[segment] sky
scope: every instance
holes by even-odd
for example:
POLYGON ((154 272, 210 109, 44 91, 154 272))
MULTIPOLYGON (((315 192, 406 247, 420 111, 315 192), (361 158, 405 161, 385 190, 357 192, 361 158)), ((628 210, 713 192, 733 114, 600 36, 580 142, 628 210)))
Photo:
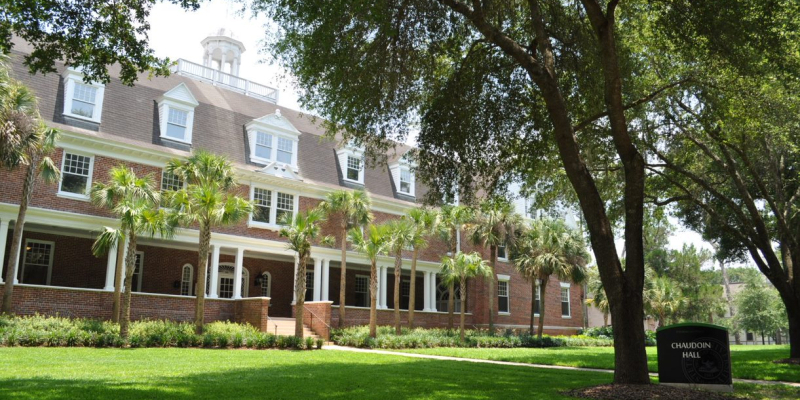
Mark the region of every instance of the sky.
MULTIPOLYGON (((165 2, 158 3, 153 7, 150 17, 151 29, 149 35, 151 46, 158 57, 168 57, 173 60, 181 58, 198 63, 202 62, 203 48, 199 42, 207 36, 220 28, 229 28, 244 45, 246 50, 242 55, 242 62, 239 75, 243 78, 280 89, 278 105, 306 112, 298 103, 296 83, 288 72, 276 65, 270 64, 262 43, 266 32, 270 29, 269 20, 263 16, 254 19, 250 13, 243 16, 238 13, 239 6, 225 1, 213 0, 209 2, 203 2, 196 12, 187 12, 179 6, 165 2)), ((669 248, 678 250, 685 244, 693 244, 697 247, 712 249, 710 244, 704 241, 698 233, 682 228, 676 219, 671 221, 677 226, 675 234, 670 238, 669 248)), ((622 240, 617 240, 618 251, 622 250, 622 240)))

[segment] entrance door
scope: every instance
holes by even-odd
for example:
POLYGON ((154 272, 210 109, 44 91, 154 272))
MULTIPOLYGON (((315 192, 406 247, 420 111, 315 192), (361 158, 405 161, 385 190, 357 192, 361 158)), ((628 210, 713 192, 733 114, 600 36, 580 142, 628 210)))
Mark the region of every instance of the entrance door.
MULTIPOLYGON (((220 298, 233 298, 234 284, 234 266, 231 264, 220 264, 219 266, 218 283, 218 294, 220 298)), ((249 282, 249 274, 248 270, 243 268, 242 271, 242 279, 241 283, 242 289, 241 291, 242 297, 249 297, 249 286, 247 283, 249 282)))

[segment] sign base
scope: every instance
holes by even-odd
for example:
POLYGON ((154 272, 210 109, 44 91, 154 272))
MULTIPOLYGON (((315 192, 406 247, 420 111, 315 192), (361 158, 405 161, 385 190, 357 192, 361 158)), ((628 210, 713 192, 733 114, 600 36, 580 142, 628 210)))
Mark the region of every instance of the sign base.
POLYGON ((696 390, 697 389, 709 391, 720 392, 733 392, 733 385, 717 384, 703 384, 681 383, 660 383, 660 385, 696 390))

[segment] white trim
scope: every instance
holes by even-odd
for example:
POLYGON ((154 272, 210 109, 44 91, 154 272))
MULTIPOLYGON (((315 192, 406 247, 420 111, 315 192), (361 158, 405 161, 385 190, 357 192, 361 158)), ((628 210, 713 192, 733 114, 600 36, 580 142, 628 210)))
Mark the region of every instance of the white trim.
MULTIPOLYGON (((274 186, 251 182, 250 183, 250 190, 249 199, 253 202, 255 190, 257 188, 270 191, 270 206, 269 204, 270 213, 268 217, 268 222, 253 221, 253 212, 248 217, 247 228, 257 228, 277 231, 285 226, 278 224, 277 217, 277 205, 278 193, 280 193, 293 196, 293 216, 296 216, 299 211, 299 202, 300 194, 295 191, 282 189, 274 186)), ((259 206, 254 204, 254 207, 261 207, 259 206)))
POLYGON ((245 124, 248 140, 248 145, 250 152, 250 161, 259 164, 265 165, 275 162, 281 165, 289 166, 296 174, 298 171, 297 162, 298 156, 300 131, 295 128, 287 119, 277 112, 253 120, 245 124), (257 136, 259 132, 267 135, 271 135, 270 142, 270 156, 267 158, 256 156, 255 149, 257 136), (281 138, 292 142, 292 153, 290 163, 278 162, 278 145, 281 138))
POLYGON ((510 280, 508 275, 503 275, 503 279, 499 278, 502 276, 498 275, 498 279, 496 284, 498 285, 497 296, 497 306, 498 304, 497 310, 499 315, 510 315, 510 298, 511 300, 510 291, 510 280), (499 307, 500 303, 499 301, 500 297, 507 297, 507 311, 500 311, 499 307), (501 296, 499 292, 499 287, 500 283, 505 283, 506 287, 506 296, 501 296))
POLYGON ((180 291, 182 296, 192 296, 193 291, 194 273, 194 268, 192 264, 186 262, 181 269, 181 284, 180 291), (184 272, 187 267, 190 269, 188 282, 184 281, 184 272), (184 283, 188 283, 188 290, 189 294, 184 294, 183 291, 184 283))
POLYGON ((343 181, 360 185, 364 185, 365 165, 364 150, 360 148, 354 147, 349 144, 335 152, 340 165, 343 181), (358 180, 348 179, 349 161, 351 157, 359 160, 360 166, 358 173, 358 180))
POLYGON ((510 281, 510 275, 501 274, 497 274, 497 280, 500 281, 510 281))
POLYGON ((263 283, 264 281, 262 279, 262 283, 259 288, 261 296, 259 297, 265 297, 270 298, 271 296, 271 290, 272 278, 271 273, 267 271, 263 271, 260 275, 263 277, 266 277, 267 281, 267 294, 268 295, 264 296, 263 289, 263 283))
POLYGON ((83 74, 79 71, 71 68, 67 68, 62 75, 64 79, 64 102, 63 115, 73 118, 96 123, 101 123, 102 112, 104 96, 104 91, 105 85, 99 82, 84 83, 83 78, 83 74), (92 112, 92 117, 84 116, 72 113, 72 105, 74 98, 75 84, 82 84, 96 89, 95 96, 94 108, 92 112))
MULTIPOLYGON (((242 267, 242 275, 240 283, 242 286, 241 298, 238 299, 234 298, 236 293, 235 286, 231 289, 233 290, 231 300, 240 300, 249 296, 249 272, 246 268, 242 267)), ((217 285, 217 296, 221 295, 220 290, 221 279, 224 277, 233 279, 235 284, 236 262, 219 262, 218 268, 223 266, 235 268, 233 273, 223 272, 218 272, 217 285)), ((223 297, 219 297, 217 298, 223 299, 223 297)))
POLYGON ((570 285, 569 283, 561 282, 560 289, 560 304, 562 309, 561 316, 564 319, 571 319, 571 300, 570 285), (563 303, 564 305, 563 296, 563 292, 565 288, 567 291, 567 301, 568 309, 569 313, 565 315, 563 312, 563 303))
MULTIPOLYGON (((141 289, 143 280, 144 258, 144 251, 136 251, 136 255, 139 256, 139 271, 138 275, 139 279, 136 283, 136 290, 132 289, 133 292, 141 292, 141 289)), ((136 270, 134 269, 134 276, 136 274, 136 270)), ((136 263, 134 263, 134 267, 136 267, 136 263)), ((136 258, 133 259, 136 260, 136 258)))
POLYGON ((191 145, 192 141, 194 110, 199 104, 199 103, 189 89, 184 83, 180 83, 159 97, 158 102, 160 137, 163 139, 191 145), (170 109, 187 112, 186 123, 183 139, 167 136, 167 127, 170 109))
POLYGON ((40 240, 34 239, 26 239, 24 243, 24 253, 22 251, 21 268, 18 272, 18 278, 19 282, 22 282, 25 276, 25 271, 28 248, 29 243, 35 243, 49 245, 50 247, 50 253, 48 258, 48 262, 46 278, 46 286, 50 286, 51 280, 53 263, 55 252, 55 242, 51 241, 40 240))
MULTIPOLYGON (((61 166, 61 175, 58 186, 57 197, 68 198, 78 200, 87 201, 91 198, 89 194, 91 190, 95 156, 91 154, 62 149, 61 166), (67 154, 89 158, 89 162, 86 186, 84 194, 68 192, 62 191, 63 180, 65 175, 64 168, 67 154)), ((79 176, 79 175, 70 173, 68 174, 79 176)))

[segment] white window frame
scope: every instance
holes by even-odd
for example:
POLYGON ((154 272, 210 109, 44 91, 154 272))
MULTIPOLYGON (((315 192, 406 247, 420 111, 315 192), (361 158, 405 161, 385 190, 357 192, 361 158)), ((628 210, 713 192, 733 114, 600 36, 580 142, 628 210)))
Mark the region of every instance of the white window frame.
POLYGON ((181 281, 180 294, 183 296, 192 296, 193 288, 194 272, 194 268, 192 264, 186 263, 181 269, 181 281), (185 276, 184 272, 187 267, 189 268, 189 276, 188 283, 185 279, 184 280, 185 276), (185 295, 183 290, 186 283, 188 288, 188 293, 185 295))
POLYGON ((26 260, 27 250, 29 243, 35 243, 49 245, 50 247, 49 261, 45 285, 51 285, 51 279, 53 262, 54 258, 55 242, 51 241, 40 240, 34 239, 25 239, 24 250, 25 250, 22 254, 22 266, 19 272, 18 278, 20 282, 23 282, 24 275, 25 269, 27 265, 26 260))
POLYGON ((560 282, 560 293, 561 315, 563 319, 571 319, 571 312, 570 289, 570 283, 560 282), (564 292, 565 288, 567 293, 567 300, 566 302, 568 306, 569 315, 563 315, 564 292))
POLYGON ((539 317, 541 313, 542 298, 541 297, 541 280, 537 279, 536 282, 536 287, 535 292, 533 295, 534 307, 538 297, 540 303, 538 309, 534 313, 534 317, 539 317))
POLYGON ((370 277, 366 275, 357 274, 355 278, 354 293, 365 293, 366 299, 366 305, 362 306, 356 305, 356 307, 370 307, 371 298, 370 295, 370 277), (359 279, 366 279, 366 291, 362 292, 358 291, 358 287, 357 283, 359 279))
POLYGON ((347 181, 360 184, 364 184, 364 162, 363 158, 357 155, 353 154, 347 154, 345 158, 346 161, 344 166, 343 173, 343 180, 347 181), (357 160, 359 164, 359 167, 357 171, 357 178, 356 180, 349 178, 350 164, 351 159, 357 160))
POLYGON ((415 192, 414 188, 415 186, 415 177, 410 167, 401 167, 399 171, 399 182, 398 191, 403 194, 414 196, 415 192), (409 191, 402 191, 403 177, 403 172, 407 172, 409 176, 409 182, 408 180, 409 187, 409 191))
POLYGON ((88 201, 90 198, 89 194, 91 189, 94 163, 95 157, 92 155, 85 153, 73 151, 67 149, 63 149, 61 160, 61 176, 58 189, 57 196, 62 197, 70 198, 78 200, 88 201), (86 191, 84 194, 68 192, 62 190, 63 179, 65 174, 64 170, 67 154, 90 158, 89 159, 88 174, 87 178, 86 191))
POLYGON ((160 137, 165 140, 192 145, 194 110, 194 107, 165 97, 159 105, 160 108, 163 107, 160 116, 164 116, 160 122, 160 137), (183 139, 173 137, 167 135, 168 118, 170 109, 186 112, 187 114, 186 127, 185 134, 183 139))
POLYGON ((497 248, 497 257, 498 261, 502 261, 506 262, 509 260, 508 257, 508 246, 506 245, 498 245, 497 248), (504 250, 504 256, 502 257, 500 257, 499 253, 499 249, 501 246, 504 250))
POLYGON ((364 155, 365 149, 362 147, 356 146, 353 140, 351 140, 344 144, 337 152, 337 157, 338 159, 343 181, 360 185, 364 185, 365 167, 365 160, 364 155), (349 179, 347 174, 349 162, 348 163, 349 157, 357 158, 360 162, 360 168, 358 172, 358 180, 349 179))
POLYGON ((267 271, 265 271, 261 273, 262 278, 262 282, 259 288, 261 297, 271 297, 271 287, 272 279, 271 274, 267 271), (265 296, 264 291, 264 286, 265 282, 267 286, 266 289, 267 293, 265 296))
POLYGON ((267 116, 251 121, 245 125, 248 137, 250 156, 250 161, 257 164, 266 165, 274 163, 281 165, 288 166, 295 172, 299 171, 297 165, 299 142, 299 131, 293 131, 284 127, 270 123, 271 119, 276 117, 275 115, 267 116), (270 141, 270 154, 268 158, 256 156, 256 147, 257 137, 259 133, 271 136, 270 141), (278 161, 278 145, 281 139, 291 142, 291 161, 288 163, 278 161))
POLYGON ((260 228, 264 229, 277 230, 281 229, 283 225, 278 224, 277 217, 277 200, 279 192, 284 194, 293 196, 293 215, 297 215, 299 211, 299 195, 296 191, 281 189, 274 186, 250 183, 250 201, 254 199, 255 188, 271 191, 270 202, 270 214, 267 222, 254 221, 252 212, 248 217, 248 227, 253 228, 260 228))
MULTIPOLYGON (((217 286, 217 293, 221 294, 220 288, 221 284, 221 280, 224 278, 229 278, 234 279, 234 285, 235 283, 235 264, 230 262, 221 262, 217 267, 229 267, 233 268, 233 273, 223 272, 218 269, 218 276, 216 284, 217 286)), ((242 270, 242 281, 239 283, 242 285, 241 296, 243 298, 249 297, 249 289, 250 285, 249 278, 249 271, 243 267, 242 270)), ((233 295, 235 292, 235 285, 232 289, 232 297, 229 299, 233 299, 233 295)))
POLYGON ((98 82, 85 83, 83 80, 84 76, 81 72, 75 69, 68 68, 63 72, 64 84, 64 104, 63 115, 73 118, 100 124, 101 120, 104 96, 105 85, 98 82), (72 113, 72 108, 76 84, 82 84, 96 89, 94 108, 92 117, 88 117, 72 113))
POLYGON ((497 281, 498 289, 497 293, 498 315, 511 315, 510 311, 511 309, 510 298, 511 300, 510 281, 510 275, 505 275, 497 274, 497 281), (506 286, 507 294, 508 311, 499 311, 499 298, 500 297, 499 290, 499 286, 500 282, 505 282, 506 286))

